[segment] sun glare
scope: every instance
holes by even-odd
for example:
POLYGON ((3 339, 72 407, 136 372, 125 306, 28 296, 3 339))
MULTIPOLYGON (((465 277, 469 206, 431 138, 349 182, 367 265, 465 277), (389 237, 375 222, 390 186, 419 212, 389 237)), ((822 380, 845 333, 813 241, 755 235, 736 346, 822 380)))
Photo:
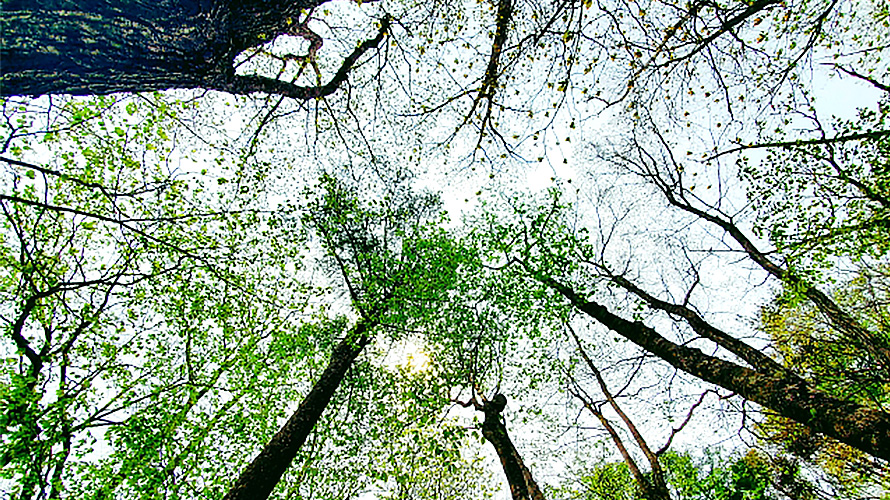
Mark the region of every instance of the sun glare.
POLYGON ((406 348, 406 366, 412 371, 418 372, 427 370, 430 366, 430 357, 420 348, 409 344, 406 348))

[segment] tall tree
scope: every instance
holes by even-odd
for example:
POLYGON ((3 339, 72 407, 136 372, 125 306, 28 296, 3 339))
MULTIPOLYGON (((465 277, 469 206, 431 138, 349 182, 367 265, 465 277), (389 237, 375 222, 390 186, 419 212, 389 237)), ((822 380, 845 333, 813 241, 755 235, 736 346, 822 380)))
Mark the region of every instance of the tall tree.
POLYGON ((513 500, 544 500, 544 496, 509 436, 502 414, 507 404, 507 398, 502 394, 496 394, 489 400, 482 398, 482 403, 477 402, 475 396, 467 403, 457 402, 463 406, 472 407, 483 413, 484 417, 481 427, 482 436, 494 447, 497 454, 508 483, 513 500))
POLYGON ((349 185, 326 174, 319 180, 318 193, 305 192, 310 199, 305 220, 321 240, 331 269, 343 282, 359 319, 332 351, 329 364, 298 408, 241 474, 224 498, 229 499, 267 498, 292 462, 359 354, 374 339, 374 328, 387 325, 396 333, 409 326, 412 319, 423 321, 423 312, 446 296, 453 285, 454 271, 459 261, 455 251, 437 232, 436 224, 441 223, 440 204, 436 196, 428 193, 414 194, 408 183, 410 178, 401 172, 393 172, 390 179, 383 179, 382 193, 374 193, 370 182, 362 186, 349 185), (380 195, 380 200, 366 196, 380 195))
MULTIPOLYGON (((585 408, 597 418, 606 431, 621 455, 637 486, 643 497, 654 500, 670 500, 670 494, 668 490, 664 472, 659 456, 667 450, 667 446, 657 451, 652 450, 640 430, 621 407, 607 385, 601 373, 588 354, 579 337, 571 327, 567 327, 577 347, 578 353, 586 366, 594 376, 601 392, 612 409, 618 415, 649 464, 650 469, 648 474, 644 473, 633 457, 613 424, 604 414, 600 406, 578 383, 574 376, 570 374, 570 378, 574 387, 571 391, 573 396, 581 401, 585 408)), ((668 442, 668 446, 676 431, 671 434, 668 442)), ((696 404, 689 413, 695 409, 696 404)))
MULTIPOLYGON (((280 370, 297 367, 268 349, 267 338, 288 329, 304 291, 298 280, 275 271, 287 262, 299 269, 299 259, 292 249, 264 252, 255 247, 260 239, 270 248, 299 241, 299 234, 268 233, 261 236, 258 227, 269 222, 258 200, 248 193, 205 184, 203 180, 170 174, 164 157, 189 142, 172 132, 173 115, 181 106, 148 101, 98 98, 61 105, 56 129, 39 135, 50 160, 39 165, 14 158, 32 146, 18 141, 9 150, 13 157, 3 157, 7 179, 0 197, 3 214, 3 305, 11 313, 3 317, 5 350, 12 360, 17 355, 23 362, 2 365, 2 464, 15 493, 24 498, 60 498, 67 492, 84 496, 153 495, 159 489, 176 489, 208 459, 208 435, 230 436, 242 411, 268 416, 267 407, 252 396, 257 392, 271 393, 262 380, 243 377, 258 356, 281 360, 280 370), (88 458, 83 449, 101 435, 108 449, 107 456, 88 458), (227 401, 217 399, 219 390, 230 391, 227 401), (204 197, 203 189, 214 189, 215 200, 204 197)), ((232 453, 238 454, 238 440, 230 441, 232 453)))
POLYGON ((480 240, 487 239, 495 249, 491 254, 504 272, 520 274, 556 292, 581 313, 679 370, 738 394, 775 412, 877 457, 890 459, 890 415, 883 411, 846 398, 839 398, 818 389, 818 381, 807 380, 806 376, 788 369, 738 338, 714 326, 686 304, 669 303, 647 294, 625 279, 617 276, 618 285, 641 297, 648 306, 668 313, 696 334, 736 357, 738 362, 707 354, 701 350, 670 339, 637 318, 627 319, 616 313, 593 295, 598 280, 616 282, 616 277, 596 258, 596 250, 589 243, 585 232, 572 231, 565 215, 566 206, 560 203, 558 191, 551 191, 549 203, 537 205, 518 203, 510 208, 518 221, 511 225, 491 218, 485 219, 477 234, 480 240))
POLYGON ((315 426, 347 372, 363 349, 371 340, 371 331, 376 325, 373 320, 366 322, 359 322, 344 335, 344 339, 332 351, 329 364, 298 408, 247 467, 243 471, 224 498, 228 500, 240 499, 267 498, 274 489, 315 426))
MULTIPOLYGON (((860 340, 849 338, 826 324, 817 308, 808 302, 794 299, 793 295, 782 293, 770 304, 764 307, 761 315, 762 327, 772 338, 783 365, 809 374, 821 381, 820 389, 832 394, 879 407, 886 404, 887 395, 883 387, 886 379, 881 368, 868 356, 862 356, 867 350, 860 340)), ((826 473, 826 482, 832 485, 839 495, 854 497, 871 489, 886 488, 890 475, 886 463, 818 433, 806 426, 775 415, 768 415, 767 420, 757 427, 759 437, 780 457, 802 460, 814 464, 826 473)), ((843 284, 834 295, 835 300, 844 307, 856 311, 864 323, 876 325, 878 333, 887 332, 887 276, 884 270, 863 268, 853 281, 843 284)))

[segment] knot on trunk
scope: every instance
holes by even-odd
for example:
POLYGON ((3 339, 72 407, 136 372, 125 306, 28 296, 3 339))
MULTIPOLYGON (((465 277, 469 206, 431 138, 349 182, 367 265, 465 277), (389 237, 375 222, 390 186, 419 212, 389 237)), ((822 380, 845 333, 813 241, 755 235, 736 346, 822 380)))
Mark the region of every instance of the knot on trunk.
POLYGON ((487 415, 491 413, 491 414, 498 415, 503 411, 506 406, 507 402, 507 398, 502 394, 496 394, 492 399, 485 402, 482 407, 482 411, 487 415))

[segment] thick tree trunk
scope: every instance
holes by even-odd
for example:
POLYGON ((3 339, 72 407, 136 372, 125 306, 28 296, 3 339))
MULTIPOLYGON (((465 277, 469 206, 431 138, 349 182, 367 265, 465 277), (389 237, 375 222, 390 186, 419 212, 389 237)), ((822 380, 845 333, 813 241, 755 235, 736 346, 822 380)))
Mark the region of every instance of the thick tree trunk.
POLYGON ((304 9, 308 10, 329 0, 248 0, 235 2, 222 0, 131 0, 124 2, 101 0, 4 0, 0 20, 0 76, 0 96, 56 94, 84 95, 163 90, 177 88, 203 88, 242 94, 265 92, 306 99, 329 94, 337 88, 360 55, 380 42, 388 26, 387 19, 381 23, 377 37, 364 43, 348 56, 338 72, 329 83, 318 87, 304 87, 260 76, 236 75, 233 66, 234 58, 247 48, 257 46, 291 30, 304 9))
MULTIPOLYGON (((681 196, 677 195, 671 188, 664 184, 659 185, 670 204, 713 224, 726 231, 742 248, 748 257, 771 275, 799 290, 807 297, 826 318, 833 328, 860 342, 863 348, 867 350, 873 360, 885 374, 890 373, 890 352, 883 343, 876 340, 882 337, 869 330, 835 302, 826 294, 789 269, 785 268, 774 262, 751 241, 735 223, 693 206, 681 196)), ((887 208, 890 203, 887 199, 871 196, 872 200, 887 208)), ((874 135, 870 138, 878 139, 874 135)))
POLYGON ((788 418, 879 458, 890 460, 890 414, 865 407, 854 402, 837 399, 810 386, 805 380, 783 370, 757 371, 704 353, 700 350, 675 344, 640 322, 626 320, 612 313, 596 302, 584 299, 568 286, 546 276, 537 276, 541 281, 557 290, 579 310, 615 332, 677 368, 742 396, 788 418))
POLYGON ((2 95, 35 95, 62 92, 76 94, 120 92, 135 88, 147 90, 194 86, 204 77, 218 73, 227 53, 221 49, 230 46, 227 11, 214 4, 208 9, 202 9, 200 1, 178 0, 108 2, 89 0, 76 1, 54 0, 46 1, 15 0, 4 1, 2 17, 2 95))
POLYGON ((293 460, 320 417, 346 373, 362 350, 369 343, 368 330, 375 325, 361 321, 332 352, 329 364, 317 382, 292 416, 245 469, 224 498, 228 500, 261 500, 267 498, 293 460))
POLYGON ((506 404, 506 398, 499 394, 481 407, 485 417, 482 427, 483 436, 493 445, 500 459, 511 490, 513 500, 544 500, 544 496, 533 479, 530 472, 526 467, 509 437, 505 426, 500 415, 506 404))

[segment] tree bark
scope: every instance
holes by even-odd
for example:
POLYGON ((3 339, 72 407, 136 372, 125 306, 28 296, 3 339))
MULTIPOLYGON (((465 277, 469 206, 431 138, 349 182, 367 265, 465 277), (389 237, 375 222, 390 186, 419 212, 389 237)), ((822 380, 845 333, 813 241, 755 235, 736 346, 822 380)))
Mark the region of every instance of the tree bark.
POLYGON ((328 366, 299 407, 290 418, 246 468, 224 498, 226 500, 259 500, 266 499, 280 480, 282 475, 290 465, 331 399, 335 391, 361 351, 369 342, 368 332, 376 323, 363 321, 358 323, 340 344, 335 347, 328 366))
MULTIPOLYGON (((749 258, 774 277, 797 289, 810 300, 836 330, 843 333, 860 342, 885 374, 890 373, 890 351, 875 339, 880 337, 875 333, 870 331, 817 287, 812 285, 800 276, 774 262, 751 241, 731 219, 724 218, 695 207, 685 199, 684 193, 677 195, 671 186, 656 177, 656 184, 663 193, 670 204, 719 227, 725 231, 740 245, 749 258)), ((890 202, 885 198, 878 197, 874 194, 866 194, 871 200, 887 207, 890 202)), ((861 183, 851 182, 859 188, 865 187, 861 183)), ((621 283, 619 283, 635 293, 640 294, 621 283)), ((648 302, 653 303, 641 295, 648 302)))
POLYGON ((651 328, 638 321, 631 322, 614 314, 597 302, 583 298, 571 288, 550 277, 537 275, 537 279, 556 290, 571 302, 574 307, 608 328, 677 368, 704 380, 736 393, 777 413, 876 457, 890 461, 890 415, 852 402, 835 398, 814 388, 802 378, 784 371, 757 371, 704 353, 698 349, 679 345, 670 341, 651 328))
POLYGON ((291 31, 302 11, 311 9, 329 0, 248 0, 235 2, 222 0, 132 0, 125 2, 102 0, 4 0, 0 21, 0 75, 0 96, 58 94, 86 95, 164 90, 176 88, 203 88, 239 94, 258 92, 273 93, 299 99, 321 97, 334 92, 363 53, 379 44, 388 29, 389 19, 382 20, 376 37, 363 43, 347 56, 337 74, 325 85, 306 87, 256 75, 236 75, 233 60, 245 49, 263 44, 291 31))
POLYGON ((531 473, 524 464, 519 454, 508 435, 505 425, 502 420, 500 415, 506 404, 506 399, 503 395, 499 394, 480 407, 485 416, 482 426, 482 434, 494 447, 500 459, 511 490, 512 498, 516 500, 544 500, 544 496, 533 479, 531 473))

